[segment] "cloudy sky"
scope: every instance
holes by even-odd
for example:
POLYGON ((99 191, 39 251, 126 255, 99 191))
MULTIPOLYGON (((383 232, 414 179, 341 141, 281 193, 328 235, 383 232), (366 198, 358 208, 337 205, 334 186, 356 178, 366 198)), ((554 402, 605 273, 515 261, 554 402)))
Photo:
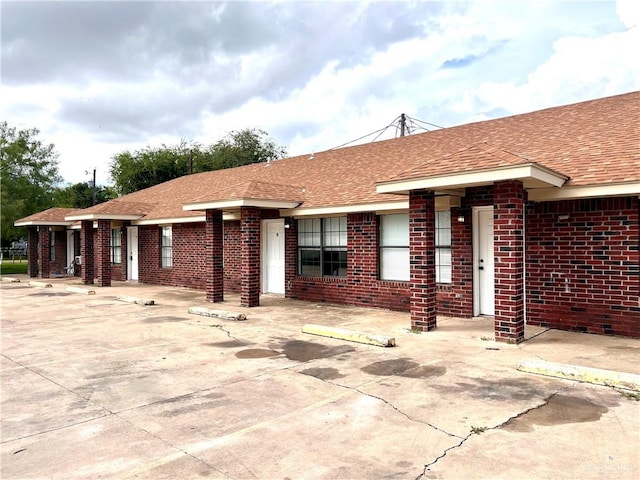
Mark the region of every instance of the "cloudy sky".
MULTIPOLYGON (((209 145, 234 129, 263 128, 292 155, 326 150, 383 128, 401 114, 444 127, 606 96, 640 89, 640 0, 599 1, 493 0, 394 2, 150 2, 1 1, 1 72, 0 119, 17 128, 39 128, 42 140, 56 145, 62 176, 70 183, 88 180, 87 171, 97 168, 98 184, 109 183, 110 158, 120 151, 176 143, 185 138, 209 145)), ((395 136, 393 128, 380 138, 395 136)))

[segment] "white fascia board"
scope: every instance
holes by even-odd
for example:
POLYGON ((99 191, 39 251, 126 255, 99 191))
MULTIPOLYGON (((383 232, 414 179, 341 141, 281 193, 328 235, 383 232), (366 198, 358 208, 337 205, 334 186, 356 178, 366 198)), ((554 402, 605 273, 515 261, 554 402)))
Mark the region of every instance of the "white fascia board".
POLYGON ((33 220, 35 221, 14 222, 14 226, 18 227, 39 226, 69 226, 73 224, 70 220, 69 222, 65 221, 49 221, 33 220))
POLYGON ((633 196, 640 195, 640 182, 604 185, 583 186, 556 188, 550 188, 532 189, 528 191, 528 199, 532 201, 547 201, 602 197, 621 196, 633 196))
POLYGON ((201 210, 218 209, 216 210, 224 209, 246 207, 271 208, 280 209, 291 209, 297 207, 301 202, 254 199, 238 199, 236 200, 218 201, 187 204, 183 205, 183 210, 188 211, 201 210))
POLYGON ((145 215, 135 214, 137 215, 127 214, 101 214, 103 213, 96 214, 90 213, 92 214, 83 214, 67 216, 66 215, 65 220, 72 221, 95 220, 121 220, 125 221, 127 220, 132 221, 137 220, 143 217, 145 215))
POLYGON ((366 204, 346 205, 331 207, 304 208, 285 210, 281 210, 280 214, 285 217, 290 216, 294 217, 303 216, 330 216, 348 213, 368 212, 373 211, 404 210, 408 209, 409 203, 407 199, 401 201, 372 203, 366 204))
POLYGON ((535 164, 526 164, 524 165, 510 166, 487 170, 455 173, 450 175, 435 176, 431 177, 378 183, 376 189, 378 193, 396 193, 422 189, 433 190, 440 189, 486 185, 499 181, 512 180, 522 180, 526 185, 528 181, 536 185, 546 185, 554 187, 560 187, 565 183, 568 177, 556 173, 550 170, 535 164))
POLYGON ((156 225, 165 225, 181 223, 192 223, 205 222, 207 218, 203 215, 204 216, 184 217, 165 218, 159 219, 155 219, 132 221, 131 224, 133 226, 156 225))

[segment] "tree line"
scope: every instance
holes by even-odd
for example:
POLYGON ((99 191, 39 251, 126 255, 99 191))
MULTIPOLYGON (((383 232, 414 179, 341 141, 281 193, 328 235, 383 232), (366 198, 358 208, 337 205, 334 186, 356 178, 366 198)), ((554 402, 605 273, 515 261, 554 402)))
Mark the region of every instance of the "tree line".
POLYGON ((3 246, 25 236, 25 229, 13 226, 15 220, 52 207, 84 208, 188 174, 228 168, 283 158, 287 153, 285 147, 277 145, 264 130, 256 129, 246 129, 232 132, 223 138, 210 145, 203 145, 196 142, 183 140, 176 145, 148 146, 134 152, 126 150, 113 156, 110 163, 111 186, 93 186, 91 182, 65 183, 59 172, 58 155, 53 144, 44 143, 38 137, 40 133, 36 128, 20 130, 3 121, 0 125, 0 235, 3 246))

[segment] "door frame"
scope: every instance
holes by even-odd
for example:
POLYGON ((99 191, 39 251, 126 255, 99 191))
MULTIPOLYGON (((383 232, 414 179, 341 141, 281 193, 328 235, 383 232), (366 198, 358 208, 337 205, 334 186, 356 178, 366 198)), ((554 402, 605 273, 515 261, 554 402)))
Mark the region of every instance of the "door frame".
POLYGON ((127 226, 127 281, 137 282, 139 278, 139 231, 138 226, 127 226), (136 278, 132 278, 133 269, 132 244, 132 237, 131 232, 135 230, 136 232, 136 247, 137 251, 136 260, 136 278))
MULTIPOLYGON (((472 207, 472 230, 473 262, 473 315, 476 316, 482 315, 480 312, 480 302, 481 288, 479 282, 479 265, 478 260, 479 256, 480 242, 479 213, 481 211, 494 211, 494 205, 487 206, 472 207)), ((495 263, 494 266, 494 288, 493 292, 494 306, 494 314, 495 312, 495 263)))
POLYGON ((68 229, 66 231, 66 254, 67 258, 66 263, 66 267, 69 267, 75 259, 75 239, 74 230, 68 229))
POLYGON ((285 256, 286 252, 286 246, 284 236, 283 239, 282 245, 283 263, 284 261, 283 269, 282 284, 281 288, 282 292, 271 292, 267 291, 268 277, 267 278, 269 256, 268 255, 269 250, 268 245, 269 240, 268 231, 268 224, 281 224, 283 235, 285 235, 285 221, 282 217, 277 219, 268 219, 262 220, 261 243, 262 241, 261 252, 262 257, 261 266, 261 287, 260 289, 261 293, 266 293, 285 294, 286 274, 285 275, 286 264, 286 260, 285 256))

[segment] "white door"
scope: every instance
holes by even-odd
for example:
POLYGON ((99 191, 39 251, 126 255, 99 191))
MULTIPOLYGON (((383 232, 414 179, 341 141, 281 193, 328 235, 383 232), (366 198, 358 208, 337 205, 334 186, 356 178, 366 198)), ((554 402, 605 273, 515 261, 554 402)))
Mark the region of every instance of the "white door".
POLYGON ((474 209, 474 213, 473 217, 474 223, 474 297, 474 315, 494 315, 495 311, 495 300, 494 255, 493 206, 489 207, 481 207, 474 209))
POLYGON ((69 267, 74 260, 75 256, 74 233, 72 230, 67 230, 66 233, 67 244, 66 242, 67 257, 66 266, 69 267))
POLYGON ((127 262, 127 279, 130 281, 138 281, 138 227, 127 227, 127 253, 128 257, 127 262))
POLYGON ((276 220, 265 220, 263 223, 263 237, 264 241, 263 248, 263 293, 270 293, 285 294, 285 236, 284 219, 278 219, 276 220))

